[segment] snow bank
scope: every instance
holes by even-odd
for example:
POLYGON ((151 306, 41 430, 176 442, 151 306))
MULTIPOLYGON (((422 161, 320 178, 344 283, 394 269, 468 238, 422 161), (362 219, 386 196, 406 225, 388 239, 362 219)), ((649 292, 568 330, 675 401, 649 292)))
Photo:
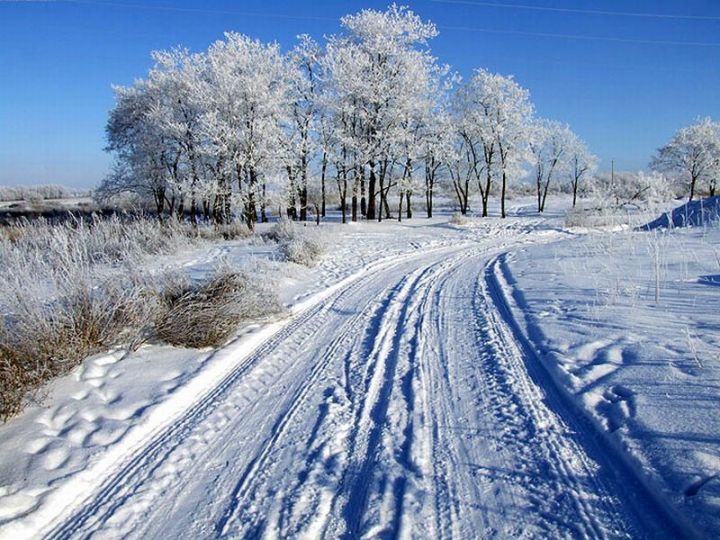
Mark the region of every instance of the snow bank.
POLYGON ((666 503, 710 537, 720 530, 720 331, 720 313, 717 309, 720 229, 690 228, 683 229, 594 234, 550 246, 532 247, 507 257, 507 267, 520 310, 516 313, 538 353, 558 382, 627 458, 627 462, 666 503))
POLYGON ((660 228, 687 227, 698 227, 716 224, 720 222, 720 196, 710 197, 710 198, 696 200, 684 204, 669 212, 663 214, 656 219, 639 228, 645 230, 652 230, 660 228))

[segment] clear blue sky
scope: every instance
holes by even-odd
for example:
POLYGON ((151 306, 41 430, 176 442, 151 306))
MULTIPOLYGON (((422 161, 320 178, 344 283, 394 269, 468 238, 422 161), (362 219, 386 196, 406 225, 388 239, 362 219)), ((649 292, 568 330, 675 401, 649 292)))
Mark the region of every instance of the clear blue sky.
MULTIPOLYGON (((439 26, 440 35, 432 44, 435 54, 465 77, 477 66, 512 75, 530 91, 539 115, 568 122, 601 158, 601 168, 608 169, 612 158, 620 169, 644 168, 654 149, 666 141, 676 129, 703 115, 720 118, 720 0, 497 0, 488 2, 413 0, 404 3, 439 26)), ((0 0, 0 185, 52 182, 81 187, 94 186, 106 173, 111 159, 103 152, 105 118, 113 103, 111 84, 128 84, 145 74, 151 65, 149 51, 183 45, 195 51, 203 50, 230 29, 290 48, 297 34, 306 32, 318 38, 339 31, 339 16, 367 7, 383 9, 389 2, 332 0, 263 1, 189 0, 176 2, 143 0, 14 1, 0 0)))

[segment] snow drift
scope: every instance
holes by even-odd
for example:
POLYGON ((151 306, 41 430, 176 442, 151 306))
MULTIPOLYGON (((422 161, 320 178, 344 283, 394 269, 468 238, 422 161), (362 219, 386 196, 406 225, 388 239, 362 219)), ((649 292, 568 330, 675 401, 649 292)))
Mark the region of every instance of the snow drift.
POLYGON ((640 228, 642 230, 652 230, 662 228, 706 226, 720 222, 720 196, 713 197, 691 201, 663 214, 656 219, 640 228))

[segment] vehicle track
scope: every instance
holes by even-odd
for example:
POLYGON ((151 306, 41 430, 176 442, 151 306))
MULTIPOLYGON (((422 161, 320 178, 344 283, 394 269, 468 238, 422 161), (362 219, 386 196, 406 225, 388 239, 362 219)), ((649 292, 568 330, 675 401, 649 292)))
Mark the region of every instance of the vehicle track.
POLYGON ((399 259, 357 279, 299 315, 237 366, 226 378, 128 459, 72 514, 48 534, 53 538, 116 537, 150 538, 182 537, 432 537, 436 538, 507 537, 609 538, 652 537, 671 526, 662 509, 650 502, 637 505, 632 498, 648 498, 641 488, 623 481, 589 423, 569 408, 546 372, 518 334, 498 279, 504 250, 537 240, 537 225, 516 231, 504 224, 496 230, 503 240, 434 250, 399 259))

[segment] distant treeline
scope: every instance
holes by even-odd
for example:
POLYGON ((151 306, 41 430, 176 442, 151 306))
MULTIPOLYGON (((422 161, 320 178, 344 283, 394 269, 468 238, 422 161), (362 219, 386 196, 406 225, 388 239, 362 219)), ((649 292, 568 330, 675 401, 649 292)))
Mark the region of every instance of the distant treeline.
POLYGON ((0 201, 4 202, 13 201, 26 201, 69 198, 90 196, 91 192, 88 190, 71 189, 61 185, 51 184, 43 184, 32 186, 0 186, 0 201))

